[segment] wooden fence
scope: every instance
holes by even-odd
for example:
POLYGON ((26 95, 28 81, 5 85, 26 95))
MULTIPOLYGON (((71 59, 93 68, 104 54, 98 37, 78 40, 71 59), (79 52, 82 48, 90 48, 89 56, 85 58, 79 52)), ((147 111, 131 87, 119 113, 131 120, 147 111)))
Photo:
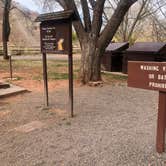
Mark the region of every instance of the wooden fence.
MULTIPOLYGON (((41 51, 39 46, 26 48, 27 47, 19 47, 13 46, 9 46, 10 53, 13 55, 36 55, 41 54, 41 51)), ((73 53, 81 53, 81 50, 79 46, 77 45, 73 45, 73 53)), ((1 45, 0 47, 0 56, 4 55, 3 54, 3 49, 1 45)))

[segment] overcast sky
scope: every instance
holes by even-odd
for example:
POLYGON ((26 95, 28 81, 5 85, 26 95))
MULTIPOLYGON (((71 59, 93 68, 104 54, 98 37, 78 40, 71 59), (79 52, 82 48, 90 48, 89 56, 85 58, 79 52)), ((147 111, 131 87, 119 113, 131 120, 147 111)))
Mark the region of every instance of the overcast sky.
POLYGON ((13 0, 17 2, 18 2, 23 5, 29 9, 36 11, 41 12, 41 9, 35 4, 33 0, 13 0))

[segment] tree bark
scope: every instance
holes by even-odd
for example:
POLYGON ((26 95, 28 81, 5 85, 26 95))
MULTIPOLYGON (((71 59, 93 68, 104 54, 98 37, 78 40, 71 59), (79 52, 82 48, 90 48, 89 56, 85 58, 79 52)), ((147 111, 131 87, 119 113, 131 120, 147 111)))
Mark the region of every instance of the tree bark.
POLYGON ((3 49, 4 59, 9 59, 8 54, 8 44, 10 33, 10 29, 9 16, 11 5, 11 0, 5 0, 4 3, 3 19, 2 29, 3 45, 3 49))
POLYGON ((3 58, 7 60, 9 59, 8 52, 8 42, 4 41, 3 42, 3 58))
POLYGON ((80 65, 80 78, 82 83, 85 84, 86 84, 91 81, 95 81, 94 82, 102 80, 101 79, 101 54, 102 56, 101 50, 99 50, 96 46, 96 41, 93 39, 89 40, 89 38, 85 39, 84 40, 82 46, 81 67, 80 65))
POLYGON ((73 23, 75 29, 81 46, 82 54, 81 62, 80 75, 81 82, 85 84, 92 81, 101 81, 101 58, 106 48, 111 41, 115 34, 126 13, 131 6, 133 4, 138 0, 120 0, 114 13, 102 32, 103 33, 101 33, 104 9, 104 5, 106 0, 89 0, 93 10, 93 16, 91 21, 88 10, 88 5, 87 0, 81 0, 82 9, 84 18, 83 21, 80 16, 74 0, 55 0, 60 3, 59 4, 63 6, 64 9, 72 9, 78 17, 78 21, 74 22, 73 23))

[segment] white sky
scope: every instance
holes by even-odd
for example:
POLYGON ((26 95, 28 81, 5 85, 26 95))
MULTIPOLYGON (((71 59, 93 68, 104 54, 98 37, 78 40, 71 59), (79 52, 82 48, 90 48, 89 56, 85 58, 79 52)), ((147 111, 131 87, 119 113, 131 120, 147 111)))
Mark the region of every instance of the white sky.
POLYGON ((33 0, 13 0, 17 2, 18 2, 29 9, 36 11, 41 12, 41 9, 37 6, 33 0))

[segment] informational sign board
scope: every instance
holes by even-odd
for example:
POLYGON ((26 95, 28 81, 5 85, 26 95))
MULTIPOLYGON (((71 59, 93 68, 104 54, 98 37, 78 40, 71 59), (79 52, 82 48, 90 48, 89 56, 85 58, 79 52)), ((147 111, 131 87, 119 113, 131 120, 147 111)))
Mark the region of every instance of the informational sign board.
POLYGON ((131 87, 140 88, 144 89, 155 90, 159 91, 159 95, 158 112, 157 131, 156 144, 156 149, 158 153, 160 153, 164 152, 165 146, 165 139, 166 119, 166 62, 145 62, 139 61, 141 62, 132 61, 130 62, 129 60, 128 65, 128 86, 131 87))
POLYGON ((74 115, 73 108, 73 97, 73 55, 72 46, 72 21, 77 20, 77 16, 75 15, 74 11, 70 10, 64 10, 66 11, 55 12, 43 14, 39 15, 36 19, 36 22, 40 22, 40 30, 41 48, 43 64, 43 70, 44 90, 45 102, 45 106, 49 106, 48 85, 47 63, 47 54, 64 54, 68 55, 68 60, 69 80, 69 109, 71 113, 71 117, 75 116, 74 115))
POLYGON ((41 38, 41 52, 44 53, 67 54, 68 54, 70 49, 70 45, 69 40, 71 32, 69 32, 71 24, 70 22, 62 22, 61 24, 57 22, 50 22, 44 23, 44 22, 40 24, 41 38))
POLYGON ((161 91, 166 92, 166 62, 138 62, 134 61, 128 63, 128 86, 131 87, 146 89, 153 90, 161 91))

